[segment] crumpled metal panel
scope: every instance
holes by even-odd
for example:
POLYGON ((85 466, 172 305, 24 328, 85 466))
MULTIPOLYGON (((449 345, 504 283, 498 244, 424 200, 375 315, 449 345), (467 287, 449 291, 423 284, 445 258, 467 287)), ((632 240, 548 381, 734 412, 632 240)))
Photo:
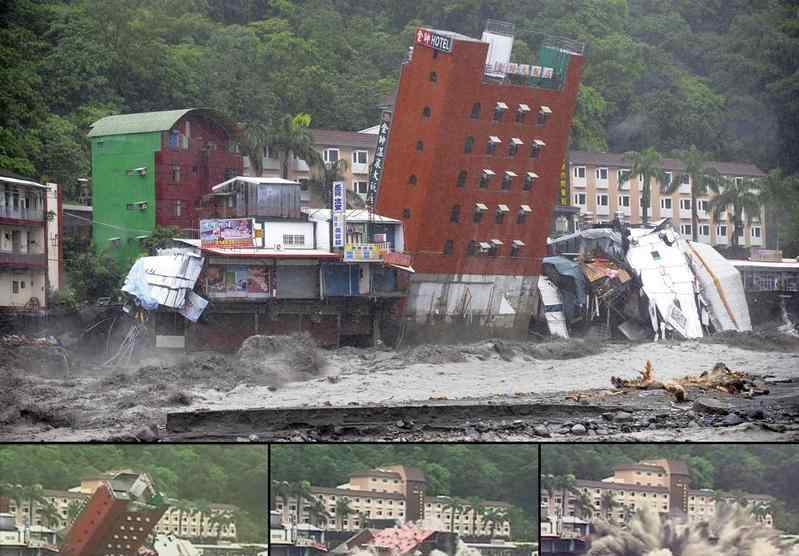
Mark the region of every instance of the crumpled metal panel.
POLYGON ((203 267, 203 258, 187 253, 173 253, 175 254, 145 257, 136 262, 144 267, 144 278, 150 296, 158 301, 159 305, 181 310, 185 304, 187 292, 192 291, 203 267))

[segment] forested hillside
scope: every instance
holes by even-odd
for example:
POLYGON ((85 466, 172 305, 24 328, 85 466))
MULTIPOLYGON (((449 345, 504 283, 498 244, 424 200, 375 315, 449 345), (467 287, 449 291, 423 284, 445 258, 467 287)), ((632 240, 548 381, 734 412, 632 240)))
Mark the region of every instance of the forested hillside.
POLYGON ((553 475, 571 474, 580 479, 600 480, 613 474, 613 468, 615 464, 636 462, 643 459, 666 458, 682 460, 689 465, 691 472, 691 484, 693 488, 709 488, 732 492, 740 491, 774 496, 778 501, 774 506, 777 526, 799 534, 799 485, 796 480, 799 475, 799 445, 723 445, 685 445, 671 444, 603 445, 599 444, 565 445, 542 445, 542 474, 553 475))
POLYGON ((380 96, 394 91, 400 66, 416 25, 426 24, 479 37, 486 18, 499 18, 516 24, 515 60, 529 62, 545 34, 562 34, 587 43, 587 60, 573 132, 573 147, 584 149, 638 150, 651 146, 664 153, 693 144, 716 158, 750 160, 767 170, 779 166, 788 174, 799 170, 799 79, 799 22, 796 4, 787 0, 228 0, 61 0, 10 0, 2 3, 0 90, 0 168, 72 186, 91 171, 85 135, 88 125, 102 115, 203 105, 220 109, 242 122, 274 123, 280 114, 306 112, 312 115, 312 126, 357 129, 375 124, 380 96))
POLYGON ((267 450, 265 446, 166 445, 146 447, 102 445, 92 446, 70 445, 7 445, 0 448, 0 483, 29 485, 40 484, 43 488, 66 489, 79 485, 81 478, 94 473, 129 468, 149 473, 156 483, 157 488, 171 498, 199 502, 227 503, 235 505, 246 513, 238 519, 240 538, 252 542, 263 542, 265 535, 265 524, 268 489, 267 472, 267 450))
POLYGON ((384 465, 403 464, 420 468, 424 471, 428 482, 427 495, 446 495, 463 498, 472 497, 510 502, 519 509, 511 515, 513 534, 516 539, 533 538, 536 530, 538 503, 538 447, 534 445, 442 445, 428 444, 406 445, 274 445, 271 449, 271 479, 290 482, 307 481, 314 485, 332 487, 348 482, 350 472, 362 471, 384 465))

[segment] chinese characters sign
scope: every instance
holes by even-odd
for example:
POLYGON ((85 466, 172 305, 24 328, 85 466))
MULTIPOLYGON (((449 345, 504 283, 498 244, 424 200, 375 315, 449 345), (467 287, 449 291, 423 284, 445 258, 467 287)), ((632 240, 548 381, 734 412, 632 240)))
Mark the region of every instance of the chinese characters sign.
POLYGON ((560 200, 559 204, 562 206, 570 206, 570 199, 568 179, 568 174, 566 170, 565 160, 561 167, 560 178, 560 200))
POLYGON ((346 195, 344 182, 333 182, 332 209, 333 245, 336 249, 344 246, 345 239, 344 234, 346 199, 346 195))
POLYGON ((374 159, 369 176, 367 198, 367 202, 370 207, 374 207, 376 202, 379 185, 383 170, 389 132, 392 115, 391 111, 384 111, 381 118, 381 123, 378 132, 378 139, 374 159))
POLYGON ((551 79, 554 77, 554 69, 550 67, 545 67, 534 65, 512 63, 499 61, 495 61, 493 64, 489 64, 486 69, 498 73, 507 73, 536 78, 551 79))
POLYGON ((451 53, 453 48, 453 38, 421 28, 417 28, 415 42, 416 44, 428 47, 442 52, 451 53))
POLYGON ((200 221, 200 232, 201 246, 205 248, 248 248, 253 246, 254 230, 254 223, 253 219, 243 218, 241 219, 213 219, 200 221))

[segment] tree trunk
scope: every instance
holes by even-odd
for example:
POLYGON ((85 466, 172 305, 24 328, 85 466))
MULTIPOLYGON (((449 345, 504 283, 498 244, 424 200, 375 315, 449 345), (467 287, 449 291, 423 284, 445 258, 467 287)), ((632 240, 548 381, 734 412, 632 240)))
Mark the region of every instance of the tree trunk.
POLYGON ((284 179, 288 179, 288 164, 290 153, 289 151, 284 151, 281 156, 282 160, 281 165, 281 177, 284 179))
POLYGON ((648 211, 650 204, 650 179, 648 175, 643 175, 642 194, 642 201, 643 201, 641 209, 642 209, 642 224, 645 226, 648 222, 648 211))
POLYGON ((698 241, 698 219, 697 202, 695 194, 692 187, 691 196, 691 201, 692 223, 692 238, 694 242, 698 241))

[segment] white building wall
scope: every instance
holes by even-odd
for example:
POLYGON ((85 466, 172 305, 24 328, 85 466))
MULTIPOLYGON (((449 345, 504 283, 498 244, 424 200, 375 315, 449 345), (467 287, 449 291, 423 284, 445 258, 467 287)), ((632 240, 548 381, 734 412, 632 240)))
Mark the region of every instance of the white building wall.
POLYGON ((267 222, 263 224, 264 228, 264 248, 273 249, 279 246, 283 249, 314 249, 314 224, 311 222, 267 222), (295 245, 287 245, 284 241, 284 235, 290 235, 294 236, 301 235, 304 237, 304 245, 299 246, 295 245))

